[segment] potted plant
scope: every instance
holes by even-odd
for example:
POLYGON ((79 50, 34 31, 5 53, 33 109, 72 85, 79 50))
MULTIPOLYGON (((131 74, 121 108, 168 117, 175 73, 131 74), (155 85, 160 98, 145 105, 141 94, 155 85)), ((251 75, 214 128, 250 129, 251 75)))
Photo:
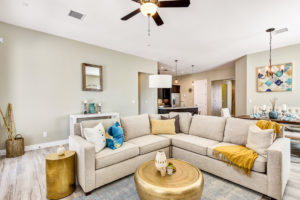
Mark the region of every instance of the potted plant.
POLYGON ((176 168, 172 162, 169 162, 167 168, 167 174, 170 175, 172 175, 175 171, 176 173, 176 168))
POLYGON ((14 127, 12 109, 12 105, 10 104, 8 104, 8 120, 5 116, 0 107, 0 112, 3 119, 6 130, 8 135, 8 139, 6 141, 6 156, 7 158, 11 158, 20 156, 24 154, 24 140, 22 136, 20 134, 14 135, 14 127))

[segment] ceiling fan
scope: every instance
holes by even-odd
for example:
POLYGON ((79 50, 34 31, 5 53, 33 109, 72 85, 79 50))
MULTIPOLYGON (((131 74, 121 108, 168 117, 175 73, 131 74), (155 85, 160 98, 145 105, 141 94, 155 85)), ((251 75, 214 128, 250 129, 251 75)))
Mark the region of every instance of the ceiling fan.
POLYGON ((162 8, 171 7, 189 7, 190 3, 190 0, 165 1, 151 0, 131 0, 133 1, 140 4, 140 8, 139 8, 120 19, 123 20, 127 20, 141 12, 144 15, 150 17, 151 15, 157 25, 158 26, 165 24, 157 12, 158 7, 162 8))

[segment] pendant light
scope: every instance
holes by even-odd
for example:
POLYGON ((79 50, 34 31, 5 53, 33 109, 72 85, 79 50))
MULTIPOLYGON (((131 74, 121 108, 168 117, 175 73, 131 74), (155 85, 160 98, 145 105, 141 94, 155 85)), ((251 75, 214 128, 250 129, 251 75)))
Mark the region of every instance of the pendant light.
POLYGON ((177 73, 177 66, 178 60, 175 60, 175 67, 176 73, 175 71, 176 74, 174 83, 177 84, 178 84, 177 73))

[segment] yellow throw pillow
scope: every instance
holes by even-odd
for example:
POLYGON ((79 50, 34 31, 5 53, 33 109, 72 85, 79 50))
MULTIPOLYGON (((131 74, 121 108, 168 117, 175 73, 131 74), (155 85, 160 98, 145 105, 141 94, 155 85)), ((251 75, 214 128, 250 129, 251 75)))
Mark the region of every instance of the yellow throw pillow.
POLYGON ((171 119, 169 120, 151 120, 152 132, 152 134, 176 134, 175 129, 175 119, 171 119))

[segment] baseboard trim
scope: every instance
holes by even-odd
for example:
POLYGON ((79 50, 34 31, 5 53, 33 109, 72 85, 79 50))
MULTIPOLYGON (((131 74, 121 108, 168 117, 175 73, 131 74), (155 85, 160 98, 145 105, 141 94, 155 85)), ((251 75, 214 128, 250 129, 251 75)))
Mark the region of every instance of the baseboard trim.
MULTIPOLYGON (((69 140, 67 139, 63 140, 61 140, 45 143, 36 144, 32 145, 25 146, 25 151, 30 151, 40 149, 56 146, 60 145, 64 145, 69 143, 69 140)), ((0 150, 0 155, 6 155, 6 150, 0 150)))

